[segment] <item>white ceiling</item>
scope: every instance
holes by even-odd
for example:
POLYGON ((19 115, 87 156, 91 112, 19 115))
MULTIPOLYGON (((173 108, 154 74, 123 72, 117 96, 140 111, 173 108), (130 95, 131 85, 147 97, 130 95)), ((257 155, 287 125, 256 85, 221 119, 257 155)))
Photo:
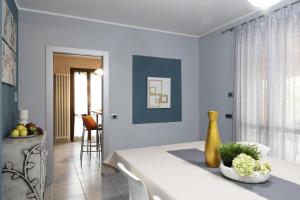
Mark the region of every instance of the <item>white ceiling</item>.
POLYGON ((202 35, 215 29, 236 19, 251 13, 256 10, 248 2, 247 0, 16 0, 17 4, 20 9, 30 9, 80 17, 120 24, 150 29, 153 29, 189 35, 198 36, 202 35))

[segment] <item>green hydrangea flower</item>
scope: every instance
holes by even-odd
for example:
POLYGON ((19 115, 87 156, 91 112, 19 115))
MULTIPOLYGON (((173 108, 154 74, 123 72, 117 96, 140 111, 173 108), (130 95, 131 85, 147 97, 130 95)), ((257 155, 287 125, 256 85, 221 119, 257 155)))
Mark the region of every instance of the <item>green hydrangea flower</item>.
POLYGON ((252 157, 245 154, 240 154, 233 160, 232 165, 235 171, 241 176, 253 176, 254 172, 254 169, 256 165, 256 163, 254 159, 252 157))
POLYGON ((261 165, 259 160, 256 160, 255 163, 254 171, 260 171, 261 165))
POLYGON ((267 174, 271 172, 271 165, 267 162, 262 163, 259 161, 252 158, 252 157, 245 154, 240 154, 233 160, 232 165, 232 166, 237 173, 241 176, 253 176, 254 172, 256 171, 261 173, 262 174, 267 174))
POLYGON ((265 163, 260 164, 260 168, 259 172, 263 174, 267 174, 271 172, 271 165, 267 162, 263 162, 265 163))

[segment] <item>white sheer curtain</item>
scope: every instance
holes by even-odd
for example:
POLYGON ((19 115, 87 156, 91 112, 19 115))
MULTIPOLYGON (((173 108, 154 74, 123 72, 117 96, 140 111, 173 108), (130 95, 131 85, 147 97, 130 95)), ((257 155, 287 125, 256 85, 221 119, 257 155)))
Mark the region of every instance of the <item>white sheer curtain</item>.
MULTIPOLYGON (((100 69, 93 73, 92 72, 90 78, 91 96, 91 111, 98 111, 96 112, 102 111, 102 73, 103 75, 102 69, 100 69)), ((102 115, 97 114, 92 112, 91 114, 92 114, 95 119, 98 117, 98 124, 101 124, 102 122, 102 115)))
POLYGON ((289 7, 278 11, 268 16, 256 20, 241 26, 236 29, 236 59, 235 82, 235 130, 238 141, 246 141, 263 143, 271 147, 272 156, 290 161, 295 161, 296 155, 300 153, 300 16, 299 12, 289 7))
MULTIPOLYGON (((75 110, 74 135, 75 141, 80 139, 82 132, 83 129, 82 114, 88 114, 88 89, 89 89, 90 90, 91 98, 91 108, 89 108, 93 111, 98 111, 102 110, 102 73, 90 73, 90 87, 88 88, 88 76, 88 72, 79 72, 79 71, 74 73, 74 112, 75 110)), ((99 121, 100 123, 101 121, 101 116, 98 115, 99 121)), ((96 118, 96 117, 92 112, 91 114, 96 118)), ((101 72, 102 68, 101 70, 98 70, 101 72)))
POLYGON ((88 104, 87 91, 87 72, 75 72, 74 75, 74 109, 75 113, 74 132, 74 136, 75 140, 77 140, 81 137, 83 128, 83 124, 81 115, 84 114, 88 114, 88 110, 87 106, 88 104))
MULTIPOLYGON (((102 73, 100 72, 98 73, 91 73, 90 78, 91 95, 91 110, 93 111, 97 111, 102 110, 102 73)), ((101 68, 99 71, 102 70, 101 68)))

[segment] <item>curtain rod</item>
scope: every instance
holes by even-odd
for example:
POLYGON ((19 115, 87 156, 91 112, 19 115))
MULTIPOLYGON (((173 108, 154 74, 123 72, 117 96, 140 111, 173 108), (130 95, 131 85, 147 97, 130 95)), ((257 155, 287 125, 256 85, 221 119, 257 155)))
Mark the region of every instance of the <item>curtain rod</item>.
MULTIPOLYGON (((224 34, 228 32, 231 32, 238 26, 244 25, 250 22, 252 22, 258 19, 265 17, 267 15, 261 15, 252 19, 248 20, 245 22, 239 25, 234 26, 223 31, 222 30, 222 34, 224 34)), ((282 8, 286 8, 290 5, 292 5, 292 6, 296 4, 300 3, 300 0, 298 0, 294 2, 284 6, 281 8, 276 9, 273 11, 271 12, 276 12, 282 9, 282 8)))

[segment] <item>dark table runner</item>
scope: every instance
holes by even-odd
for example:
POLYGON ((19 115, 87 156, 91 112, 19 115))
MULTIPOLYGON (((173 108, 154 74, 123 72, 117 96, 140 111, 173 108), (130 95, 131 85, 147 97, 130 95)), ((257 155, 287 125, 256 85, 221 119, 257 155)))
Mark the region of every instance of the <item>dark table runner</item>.
POLYGON ((218 168, 210 168, 206 166, 205 161, 204 152, 198 149, 180 149, 182 150, 167 151, 171 154, 186 161, 212 173, 218 176, 222 176, 225 179, 232 182, 237 185, 270 200, 300 200, 300 185, 278 177, 271 175, 269 181, 263 183, 257 184, 253 184, 241 183, 224 177, 218 168))

